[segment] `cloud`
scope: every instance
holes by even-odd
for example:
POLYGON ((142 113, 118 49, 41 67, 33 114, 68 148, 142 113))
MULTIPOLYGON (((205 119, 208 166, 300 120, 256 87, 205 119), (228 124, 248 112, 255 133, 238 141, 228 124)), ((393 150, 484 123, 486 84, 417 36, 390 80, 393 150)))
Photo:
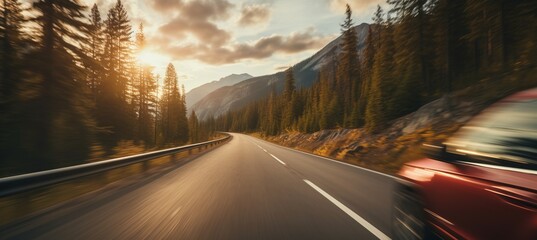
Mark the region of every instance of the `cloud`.
POLYGON ((160 27, 159 31, 166 36, 170 36, 177 40, 185 39, 189 35, 193 36, 203 43, 213 45, 221 45, 227 43, 231 38, 231 34, 219 28, 214 24, 210 22, 206 21, 195 21, 183 18, 184 17, 177 17, 170 22, 160 27))
POLYGON ((385 0, 328 0, 331 8, 332 10, 343 13, 345 10, 346 4, 348 3, 353 11, 359 13, 357 12, 362 12, 368 10, 373 6, 375 6, 379 4, 382 5, 385 3, 385 0))
MULTIPOLYGON (((158 32, 150 41, 157 46, 159 51, 169 55, 176 60, 197 60, 207 64, 216 65, 229 64, 248 59, 265 59, 277 54, 292 54, 323 47, 328 41, 332 40, 333 36, 324 36, 316 33, 314 28, 309 28, 304 31, 296 32, 286 35, 274 35, 263 37, 251 42, 235 42, 231 32, 221 28, 215 22, 228 20, 234 7, 228 0, 191 0, 177 3, 172 19, 159 27, 158 32)), ((241 7, 239 25, 244 26, 249 26, 267 22, 270 17, 269 4, 248 4, 241 7)), ((163 0, 152 0, 155 9, 172 7, 173 2, 163 0)))
POLYGON ((311 34, 314 32, 311 28, 305 31, 293 33, 287 36, 277 35, 268 36, 251 43, 236 43, 229 46, 197 44, 187 44, 166 46, 163 50, 172 55, 176 59, 180 60, 191 59, 196 59, 208 64, 217 65, 228 64, 247 59, 264 59, 278 53, 287 54, 291 54, 313 49, 317 49, 323 47, 329 41, 333 39, 330 37, 311 34))
POLYGON ((241 14, 240 18, 238 22, 239 26, 244 26, 242 27, 256 25, 268 22, 269 21, 271 15, 268 4, 251 4, 249 5, 243 5, 241 10, 241 14))
POLYGON ((165 12, 176 11, 180 9, 183 5, 183 1, 179 0, 151 0, 150 3, 150 4, 153 8, 154 9, 161 12, 165 12))
POLYGON ((186 3, 180 8, 181 14, 186 18, 196 21, 204 21, 213 20, 211 21, 220 20, 227 20, 230 15, 230 10, 235 6, 226 0, 194 0, 186 3))
MULTIPOLYGON (((173 37, 176 40, 183 40, 189 36, 193 36, 201 43, 212 45, 219 45, 226 44, 232 37, 230 33, 218 27, 213 21, 229 19, 230 14, 230 10, 235 6, 226 0, 192 0, 192 1, 177 3, 176 8, 178 14, 169 22, 159 27, 159 30, 161 34, 173 37)), ((157 6, 162 7, 169 6, 168 0, 154 0, 154 2, 160 2, 157 6)))
POLYGON ((189 1, 177 0, 150 0, 150 6, 155 10, 162 13, 170 13, 168 12, 178 13, 184 17, 199 21, 216 20, 226 20, 229 16, 229 11, 235 6, 227 0, 193 0, 189 1))

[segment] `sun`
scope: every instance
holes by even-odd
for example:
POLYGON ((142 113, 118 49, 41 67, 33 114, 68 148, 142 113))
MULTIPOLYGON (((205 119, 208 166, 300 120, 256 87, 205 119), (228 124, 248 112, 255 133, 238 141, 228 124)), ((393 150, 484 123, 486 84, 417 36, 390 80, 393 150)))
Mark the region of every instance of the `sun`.
POLYGON ((140 51, 136 56, 137 62, 144 65, 153 66, 159 66, 166 65, 169 61, 169 57, 166 56, 147 49, 140 51))

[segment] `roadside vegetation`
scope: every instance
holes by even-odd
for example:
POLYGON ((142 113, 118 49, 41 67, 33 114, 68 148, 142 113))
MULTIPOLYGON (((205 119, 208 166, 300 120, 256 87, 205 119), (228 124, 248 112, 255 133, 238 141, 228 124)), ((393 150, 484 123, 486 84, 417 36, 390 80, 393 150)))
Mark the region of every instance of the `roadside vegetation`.
POLYGON ((393 172, 406 158, 415 158, 420 154, 412 152, 424 141, 440 141, 450 135, 464 122, 490 103, 516 91, 537 86, 536 70, 537 66, 537 1, 443 0, 388 0, 389 10, 377 8, 367 36, 365 50, 359 53, 356 46, 357 36, 353 26, 351 9, 347 6, 345 19, 341 25, 342 37, 339 54, 321 69, 316 83, 310 88, 299 89, 295 87, 292 67, 286 71, 286 83, 282 92, 273 91, 269 97, 207 122, 218 130, 255 133, 276 142, 351 161, 357 164, 381 166, 384 171, 393 172), (400 120, 420 121, 414 112, 429 103, 436 107, 425 107, 434 118, 444 119, 405 132, 400 120), (288 141, 287 138, 305 138, 350 132, 340 140, 313 140, 319 145, 296 141, 288 141), (468 115, 462 120, 456 117, 461 114, 468 115))
POLYGON ((10 175, 77 164, 92 160, 115 156, 122 154, 206 140, 212 133, 199 129, 195 115, 189 123, 186 113, 184 88, 180 87, 178 76, 173 65, 168 65, 162 86, 158 86, 159 76, 153 73, 152 67, 139 61, 147 44, 142 24, 134 31, 123 3, 119 0, 103 15, 96 4, 90 9, 76 0, 57 1, 53 0, 33 1, 29 9, 23 8, 20 0, 5 0, 0 3, 0 150, 0 176, 10 175))

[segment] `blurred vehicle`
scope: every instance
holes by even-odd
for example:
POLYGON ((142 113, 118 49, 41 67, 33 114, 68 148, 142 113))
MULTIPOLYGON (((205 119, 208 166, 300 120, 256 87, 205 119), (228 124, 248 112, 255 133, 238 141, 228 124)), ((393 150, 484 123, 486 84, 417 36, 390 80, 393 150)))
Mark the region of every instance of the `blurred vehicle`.
POLYGON ((394 239, 537 239, 537 88, 515 94, 496 103, 484 111, 459 130, 454 136, 439 146, 424 144, 423 150, 429 158, 414 161, 406 164, 399 172, 400 179, 394 197, 393 222, 394 239))

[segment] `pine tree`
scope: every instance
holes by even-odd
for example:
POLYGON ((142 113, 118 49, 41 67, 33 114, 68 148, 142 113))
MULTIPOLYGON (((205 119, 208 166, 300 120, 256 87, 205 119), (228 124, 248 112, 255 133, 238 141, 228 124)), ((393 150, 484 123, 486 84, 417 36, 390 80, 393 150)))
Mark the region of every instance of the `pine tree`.
POLYGON ((173 133, 177 131, 173 122, 175 122, 174 117, 174 113, 173 102, 175 92, 178 92, 177 87, 177 74, 174 67, 172 63, 168 64, 164 78, 163 89, 160 102, 161 102, 161 108, 162 128, 161 130, 163 138, 164 143, 168 143, 172 141, 175 137, 173 133))
POLYGON ((109 129, 109 133, 101 138, 109 148, 114 146, 118 140, 131 138, 135 124, 135 117, 132 104, 129 105, 129 100, 132 100, 128 90, 132 74, 129 65, 132 58, 130 50, 132 44, 130 40, 132 32, 127 13, 121 1, 122 0, 118 0, 115 6, 109 10, 105 24, 105 31, 104 55, 102 60, 105 71, 105 75, 102 81, 101 91, 97 99, 97 118, 100 125, 104 128, 109 129))
POLYGON ((466 16, 469 20, 469 33, 464 37, 475 44, 474 50, 476 65, 475 64, 476 70, 485 70, 503 65, 505 60, 504 55, 504 28, 504 14, 503 1, 489 0, 476 0, 466 2, 466 16))
POLYGON ((319 74, 320 77, 319 82, 320 87, 319 90, 319 109, 320 113, 319 122, 319 129, 329 129, 335 127, 340 119, 337 118, 337 116, 341 116, 338 112, 339 107, 337 99, 339 95, 336 91, 337 91, 334 86, 334 81, 330 81, 329 67, 324 67, 326 68, 322 68, 319 74))
POLYGON ((96 102, 102 79, 103 73, 103 66, 100 64, 103 57, 104 52, 103 45, 104 41, 103 28, 103 24, 98 6, 94 4, 91 10, 91 14, 89 16, 89 22, 88 37, 89 43, 86 52, 91 61, 87 64, 88 78, 88 85, 91 90, 92 95, 94 102, 96 102))
POLYGON ((161 131, 164 143, 183 143, 189 140, 189 127, 188 123, 185 99, 179 91, 177 74, 174 66, 170 63, 167 68, 164 80, 163 90, 160 101, 160 105, 162 122, 161 131))
POLYGON ((0 127, 0 150, 3 156, 0 161, 0 165, 4 166, 4 169, 8 169, 12 163, 7 159, 14 159, 16 152, 19 134, 17 128, 20 116, 17 116, 17 104, 16 100, 19 94, 20 84, 22 76, 23 55, 22 52, 26 40, 22 36, 22 25, 24 21, 20 2, 16 0, 5 0, 0 3, 0 127))
POLYGON ((200 142, 200 128, 198 119, 196 115, 195 111, 192 111, 189 118, 188 117, 189 124, 190 142, 193 143, 200 142))
POLYGON ((189 129, 186 104, 184 93, 184 86, 182 86, 182 94, 178 92, 176 94, 174 98, 176 102, 175 106, 173 106, 177 108, 177 117, 176 115, 177 121, 177 136, 176 141, 179 143, 186 143, 189 139, 189 129))
MULTIPOLYGON (((153 134, 152 124, 153 120, 153 113, 155 112, 156 96, 157 85, 156 80, 151 71, 151 67, 143 64, 138 64, 135 77, 137 80, 134 85, 134 91, 133 93, 136 100, 133 102, 138 106, 136 107, 138 120, 137 122, 138 130, 138 138, 146 143, 146 144, 155 142, 152 140, 153 134)), ((146 43, 143 27, 141 23, 136 34, 136 47, 139 52, 144 50, 146 43)))
POLYGON ((392 13, 396 13, 395 24, 391 27, 393 30, 393 36, 397 51, 395 51, 394 61, 396 62, 394 74, 399 77, 394 79, 392 85, 395 89, 391 92, 392 96, 383 100, 387 102, 386 110, 388 119, 392 119, 406 114, 416 109, 421 104, 421 100, 424 96, 427 97, 433 94, 432 84, 429 77, 429 73, 431 58, 428 54, 430 44, 426 44, 424 29, 426 28, 424 7, 428 0, 392 0, 388 2, 393 5, 392 13))
MULTIPOLYGON (((425 34, 429 32, 428 29, 426 15, 426 7, 430 4, 431 0, 388 0, 387 3, 393 6, 390 13, 395 13, 396 17, 395 20, 397 27, 395 32, 396 42, 399 44, 397 48, 402 50, 397 52, 398 56, 396 56, 399 68, 397 71, 399 75, 403 76, 403 81, 409 82, 420 81, 427 91, 432 91, 432 85, 430 79, 430 62, 429 49, 426 47, 432 45, 426 40, 431 38, 425 34)), ((413 85, 412 83, 404 83, 406 84, 413 85)))
POLYGON ((34 25, 39 26, 40 36, 36 48, 31 52, 27 62, 29 69, 33 69, 33 78, 38 80, 29 82, 36 93, 25 103, 26 128, 21 132, 22 144, 21 148, 30 161, 37 162, 34 166, 40 169, 65 165, 75 162, 80 162, 84 160, 89 152, 89 148, 93 130, 93 122, 89 112, 89 106, 86 96, 85 75, 80 67, 82 59, 87 59, 81 48, 86 42, 85 35, 89 26, 84 22, 85 18, 83 11, 86 9, 75 0, 56 1, 52 0, 41 0, 33 3, 32 10, 38 15, 33 20, 34 25))
POLYGON ((290 101, 292 97, 296 90, 294 74, 292 66, 285 71, 285 79, 284 94, 284 98, 288 101, 290 101))
MULTIPOLYGON (((368 34, 366 40, 364 54, 363 52, 364 57, 362 59, 362 71, 361 69, 362 78, 361 76, 362 81, 360 99, 358 99, 358 115, 363 117, 359 119, 359 127, 361 127, 365 124, 365 120, 367 104, 372 80, 374 62, 374 58, 378 47, 378 42, 374 40, 380 41, 378 38, 378 30, 381 26, 376 25, 374 26, 369 26, 368 30, 368 34), (373 28, 377 28, 377 30, 373 32, 373 28)), ((382 19, 382 9, 378 6, 375 16, 380 16, 380 19, 382 19)), ((376 24, 383 24, 380 22, 376 24)))
POLYGON ((343 95, 343 99, 341 99, 343 107, 343 114, 344 116, 343 125, 347 127, 356 127, 360 122, 359 118, 363 117, 358 115, 357 102, 360 97, 361 89, 360 69, 357 45, 357 37, 352 18, 352 11, 349 5, 347 4, 345 13, 346 17, 341 27, 342 34, 341 51, 341 55, 339 63, 338 77, 339 83, 339 90, 343 95))
POLYGON ((395 64, 393 57, 395 53, 393 38, 393 26, 390 19, 385 23, 381 15, 383 10, 378 7, 375 25, 378 25, 381 42, 379 44, 379 49, 375 53, 374 61, 371 80, 371 85, 369 90, 368 99, 366 110, 366 119, 365 126, 369 131, 373 132, 378 130, 385 126, 391 115, 390 109, 392 109, 392 101, 389 101, 389 98, 393 92, 393 85, 394 77, 392 74, 395 64))
POLYGON ((285 81, 283 100, 286 104, 281 107, 283 107, 282 124, 281 123, 282 128, 291 129, 291 126, 296 120, 298 116, 299 106, 300 105, 297 98, 296 93, 295 81, 294 74, 292 66, 291 68, 287 69, 285 73, 286 76, 285 81))
POLYGON ((0 14, 0 77, 1 75, 0 84, 0 101, 4 102, 11 98, 15 90, 17 84, 17 80, 20 74, 21 55, 22 41, 21 30, 24 19, 22 15, 21 5, 18 0, 5 0, 1 3, 0 14))
POLYGON ((275 88, 274 89, 274 85, 271 92, 266 104, 268 106, 266 107, 267 115, 266 117, 267 121, 265 130, 265 134, 268 135, 276 135, 280 133, 281 129, 281 107, 280 103, 278 100, 275 88))

